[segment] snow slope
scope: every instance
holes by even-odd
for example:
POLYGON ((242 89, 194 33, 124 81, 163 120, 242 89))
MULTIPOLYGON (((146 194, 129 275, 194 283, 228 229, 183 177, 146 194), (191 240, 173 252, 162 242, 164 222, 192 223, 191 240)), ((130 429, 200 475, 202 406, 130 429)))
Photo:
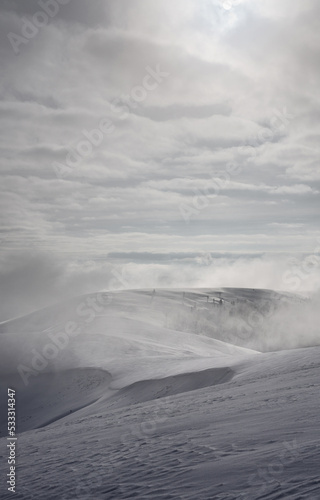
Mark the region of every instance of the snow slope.
MULTIPOLYGON (((1 401, 5 401, 8 385, 16 389, 18 424, 18 477, 16 498, 31 499, 226 499, 320 499, 319 460, 319 346, 287 350, 263 353, 239 345, 261 345, 261 331, 256 331, 251 320, 246 335, 235 336, 234 325, 244 319, 244 310, 265 311, 266 306, 284 299, 296 308, 302 298, 260 290, 150 290, 97 294, 75 298, 66 303, 0 324, 1 368, 1 401), (227 342, 225 337, 232 338, 238 346, 227 342)), ((11 498, 12 494, 6 490, 6 405, 2 405, 0 419, 1 443, 1 498, 11 498)), ((272 312, 278 314, 278 304, 272 312)))

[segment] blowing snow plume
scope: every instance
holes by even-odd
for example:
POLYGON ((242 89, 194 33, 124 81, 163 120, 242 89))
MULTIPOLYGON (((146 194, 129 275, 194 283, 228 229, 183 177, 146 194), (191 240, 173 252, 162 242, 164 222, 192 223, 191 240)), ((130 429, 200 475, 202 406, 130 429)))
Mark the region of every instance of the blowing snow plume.
POLYGON ((292 294, 267 290, 243 289, 205 289, 181 292, 181 303, 172 307, 167 304, 164 310, 168 327, 179 330, 207 336, 240 346, 263 352, 306 347, 320 344, 320 299, 319 294, 315 294, 308 298, 292 294))

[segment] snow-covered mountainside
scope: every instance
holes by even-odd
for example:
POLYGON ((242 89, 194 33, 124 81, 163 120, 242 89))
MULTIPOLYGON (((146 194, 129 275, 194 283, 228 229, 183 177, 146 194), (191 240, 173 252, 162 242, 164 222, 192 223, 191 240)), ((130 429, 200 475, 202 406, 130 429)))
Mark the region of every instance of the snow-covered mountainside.
MULTIPOLYGON (((20 499, 183 499, 187 500, 320 499, 319 402, 318 394, 320 339, 316 305, 311 299, 263 290, 236 289, 156 290, 100 292, 88 295, 0 324, 1 400, 6 402, 8 386, 16 391, 17 423, 17 480, 15 497, 20 499)), ((6 485, 8 470, 7 407, 2 404, 0 418, 2 477, 0 498, 7 499, 13 496, 6 485)))

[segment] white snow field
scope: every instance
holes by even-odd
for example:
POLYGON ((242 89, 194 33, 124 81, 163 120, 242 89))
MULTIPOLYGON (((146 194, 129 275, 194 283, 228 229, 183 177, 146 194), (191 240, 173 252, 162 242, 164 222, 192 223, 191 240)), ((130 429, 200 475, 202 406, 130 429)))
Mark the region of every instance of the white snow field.
POLYGON ((318 314, 315 304, 306 298, 264 290, 226 289, 162 290, 158 289, 98 293, 79 297, 58 305, 0 324, 1 400, 1 471, 0 498, 59 500, 85 499, 190 500, 271 500, 281 499, 304 500, 320 500, 320 441, 319 390, 320 342, 318 314), (15 389, 17 414, 16 493, 8 492, 7 388, 15 389))

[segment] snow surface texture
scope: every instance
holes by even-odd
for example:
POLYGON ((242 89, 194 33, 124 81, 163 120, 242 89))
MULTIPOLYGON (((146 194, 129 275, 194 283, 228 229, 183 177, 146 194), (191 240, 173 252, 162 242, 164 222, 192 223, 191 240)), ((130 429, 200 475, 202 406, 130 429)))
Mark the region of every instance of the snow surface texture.
POLYGON ((319 309, 315 300, 263 290, 240 289, 162 290, 156 289, 92 294, 0 324, 1 413, 0 417, 1 471, 0 498, 35 499, 175 499, 196 500, 320 499, 319 398, 319 309), (6 403, 8 386, 16 390, 18 429, 16 494, 7 491, 7 412, 6 403))

